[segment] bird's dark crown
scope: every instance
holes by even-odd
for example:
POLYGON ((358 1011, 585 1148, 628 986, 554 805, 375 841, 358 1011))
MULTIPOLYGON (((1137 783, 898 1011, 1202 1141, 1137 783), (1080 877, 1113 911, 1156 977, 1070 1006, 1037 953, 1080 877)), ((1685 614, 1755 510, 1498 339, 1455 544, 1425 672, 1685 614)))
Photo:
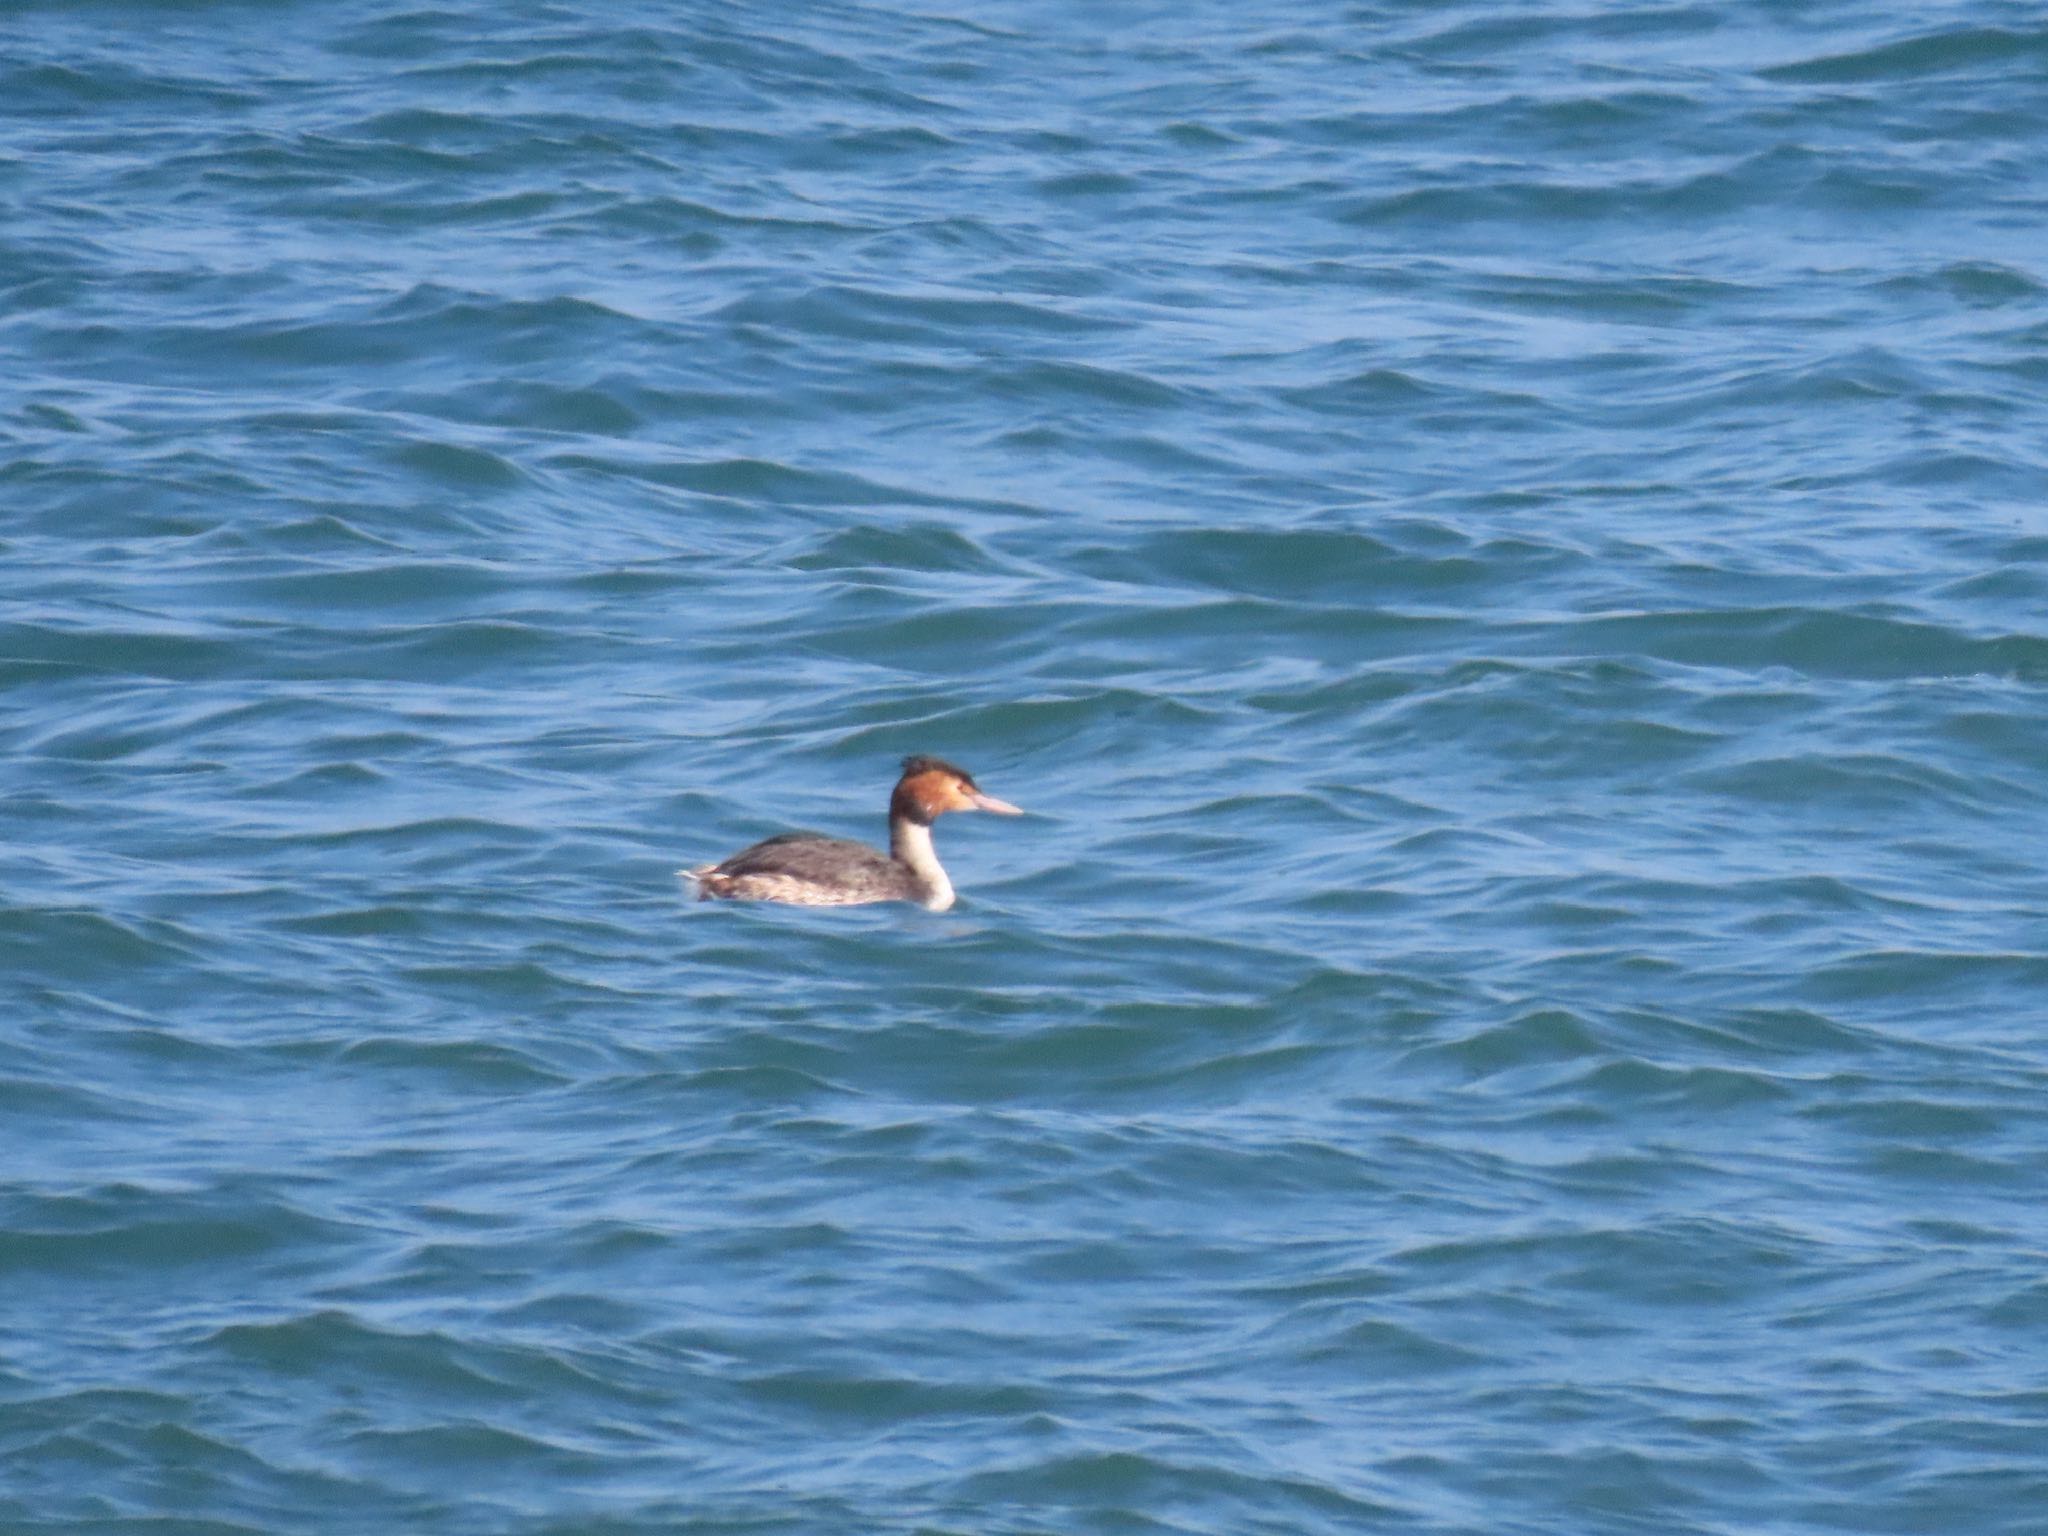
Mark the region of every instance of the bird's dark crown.
POLYGON ((902 775, 906 778, 929 772, 941 772, 954 776, 970 787, 974 787, 974 779, 966 770, 939 758, 927 755, 914 755, 905 758, 902 763, 902 775))

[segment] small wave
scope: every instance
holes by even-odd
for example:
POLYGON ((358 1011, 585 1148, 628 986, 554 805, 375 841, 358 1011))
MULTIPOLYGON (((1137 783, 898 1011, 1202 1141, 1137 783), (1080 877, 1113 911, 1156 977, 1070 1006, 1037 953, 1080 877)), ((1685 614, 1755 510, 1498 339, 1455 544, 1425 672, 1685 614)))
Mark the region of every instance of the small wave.
POLYGON ((8 70, 10 96, 24 108, 36 106, 59 115, 68 111, 104 111, 111 107, 129 108, 142 101, 159 108, 174 107, 228 114, 255 106, 261 98, 255 93, 196 77, 158 73, 101 58, 89 70, 59 63, 45 63, 8 70))
POLYGON ((904 292, 837 285, 817 285, 792 298, 749 296, 722 307, 716 317, 726 323, 756 324, 791 333, 836 335, 858 340, 931 343, 952 347, 971 347, 975 335, 1031 335, 1063 337, 1122 329, 1124 323, 1060 306, 937 291, 904 292))
POLYGON ((1781 667, 1810 676, 1842 678, 1901 678, 1970 675, 2048 677, 2048 639, 2020 634, 1981 638, 1920 620, 1863 613, 1792 608, 1737 610, 1671 610, 1653 614, 1598 616, 1579 620, 1572 628, 1587 640, 1618 654, 1648 655, 1691 665, 1758 671, 1781 667))
POLYGON ((790 567, 800 570, 839 570, 908 571, 963 574, 993 574, 1006 568, 984 545, 965 533, 941 523, 929 522, 891 528, 861 528, 821 534, 810 549, 789 559, 790 567))
POLYGON ((1240 1528, 1300 1529, 1297 1521, 1321 1522, 1331 1519, 1381 1524, 1410 1517, 1402 1507, 1347 1489, 1342 1482, 1294 1476, 1264 1468, 1245 1470, 1210 1460, 1184 1459, 1138 1451, 1061 1452, 1020 1460, 1015 1466, 968 1475, 949 1491, 972 1507, 1023 1502, 1069 1508, 1078 1505, 1107 1515, 1115 1524, 1137 1527, 1158 1521, 1158 1512, 1186 1507, 1224 1516, 1240 1528))
POLYGON ((476 1090, 525 1091, 559 1087, 570 1080, 570 1075, 538 1053, 515 1046, 472 1039, 357 1035, 344 1037, 312 1037, 291 1043, 287 1055, 330 1062, 347 1069, 380 1075, 417 1074, 476 1090))
POLYGON ((1973 991, 1996 997, 2015 987, 2027 988, 2048 983, 2048 957, 2025 953, 1966 953, 1900 948, 1870 951, 1821 967, 1806 978, 1802 990, 1817 998, 1839 1002, 1882 998, 1901 1006, 1916 998, 1945 996, 1953 1002, 1973 991))
POLYGON ((2048 35, 1996 27, 1953 26, 1870 47, 1766 67, 1759 72, 1764 79, 1823 84, 1915 80, 1928 77, 2007 69, 2037 70, 2048 49, 2048 35))
POLYGON ((1565 1009, 1538 1009, 1514 1019, 1479 1028, 1456 1038, 1432 1043, 1408 1053, 1407 1066, 1451 1065, 1466 1079, 1477 1080, 1531 1066, 1550 1066, 1612 1056, 1614 1047, 1599 1036, 1586 1019, 1565 1009))
POLYGON ((117 1272, 139 1263, 155 1270, 195 1267, 235 1267, 279 1251, 345 1242, 345 1227, 314 1215, 269 1192, 237 1187, 241 1180, 213 1189, 116 1183, 89 1186, 71 1193, 25 1195, 12 1202, 3 1241, 9 1261, 25 1270, 87 1274, 117 1272))
POLYGON ((747 1394, 778 1414, 792 1412, 825 1419, 868 1421, 890 1426, 909 1418, 997 1415, 1018 1416, 1049 1410, 1053 1396, 1035 1387, 978 1382, 956 1382, 908 1377, 867 1377, 803 1369, 758 1376, 741 1383, 747 1394))

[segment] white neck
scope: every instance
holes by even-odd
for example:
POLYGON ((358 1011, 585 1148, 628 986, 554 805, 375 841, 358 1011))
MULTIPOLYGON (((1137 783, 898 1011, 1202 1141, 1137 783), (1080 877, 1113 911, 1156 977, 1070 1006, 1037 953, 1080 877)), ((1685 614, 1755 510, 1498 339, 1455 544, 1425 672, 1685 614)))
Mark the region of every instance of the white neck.
POLYGON ((929 826, 901 817, 891 820, 890 852, 894 858, 909 868, 921 888, 920 901, 928 910, 938 911, 948 909, 955 901, 954 890, 936 855, 929 826))

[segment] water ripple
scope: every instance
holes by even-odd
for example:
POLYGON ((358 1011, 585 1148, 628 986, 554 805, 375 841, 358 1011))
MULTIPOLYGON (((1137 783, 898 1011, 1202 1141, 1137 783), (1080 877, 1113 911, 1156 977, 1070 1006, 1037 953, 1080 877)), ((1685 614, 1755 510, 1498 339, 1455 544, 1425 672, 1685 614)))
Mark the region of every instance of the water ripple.
POLYGON ((1159 11, 1116 33, 1065 0, 972 20, 853 5, 762 22, 700 5, 628 15, 371 2, 238 32, 133 3, 44 9, 0 68, 0 282, 15 390, 1 402, 0 1095, 10 1181, 0 1196, 0 1524, 33 1530, 1114 1532, 2031 1530, 2047 1402, 2023 1388, 2041 1321, 2043 878, 2027 835, 2044 790, 2043 268, 2037 252, 2040 28, 1987 0, 1927 18, 1669 5, 1159 11), (673 871, 791 825, 878 839, 893 763, 914 750, 956 757, 1031 815, 942 822, 958 908, 819 912, 693 902, 673 871))

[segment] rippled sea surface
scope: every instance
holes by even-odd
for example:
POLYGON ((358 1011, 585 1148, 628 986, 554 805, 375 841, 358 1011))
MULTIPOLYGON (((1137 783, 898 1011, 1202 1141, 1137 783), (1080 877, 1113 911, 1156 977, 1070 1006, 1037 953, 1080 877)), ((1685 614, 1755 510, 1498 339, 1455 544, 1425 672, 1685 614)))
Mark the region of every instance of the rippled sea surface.
POLYGON ((2041 1533, 2048 1514, 2048 22, 2035 4, 1477 4, 342 4, 12 6, 0 34, 0 1527, 12 1533, 1332 1534, 2041 1533), (699 905, 673 872, 791 825, 877 839, 897 757, 947 755, 1036 815, 943 822, 955 911, 699 905))

